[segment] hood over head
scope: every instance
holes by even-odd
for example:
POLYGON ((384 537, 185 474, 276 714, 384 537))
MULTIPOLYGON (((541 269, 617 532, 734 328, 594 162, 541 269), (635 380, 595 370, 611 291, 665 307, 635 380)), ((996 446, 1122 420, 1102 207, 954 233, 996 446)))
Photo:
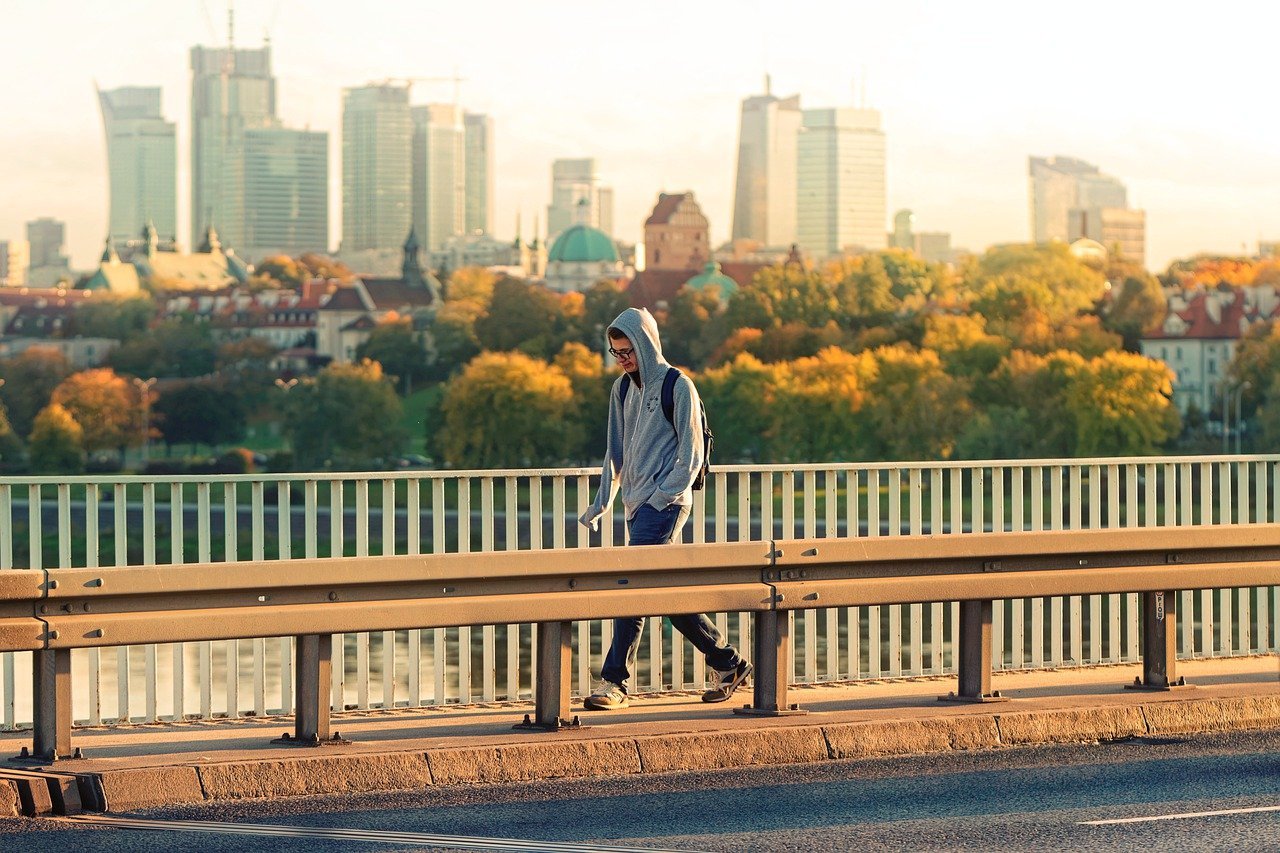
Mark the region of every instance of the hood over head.
MULTIPOLYGON (((659 381, 664 377, 669 365, 663 356, 656 320, 647 309, 627 308, 613 322, 610 327, 621 330, 628 338, 635 349, 640 377, 642 384, 647 385, 653 380, 659 381)), ((605 338, 608 342, 608 331, 605 338)))

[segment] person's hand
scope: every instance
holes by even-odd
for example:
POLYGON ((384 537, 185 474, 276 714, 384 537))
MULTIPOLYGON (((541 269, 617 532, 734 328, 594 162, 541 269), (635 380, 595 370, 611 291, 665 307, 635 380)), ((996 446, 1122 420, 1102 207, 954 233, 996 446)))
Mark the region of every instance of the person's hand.
POLYGON ((598 528, 599 520, 604 513, 603 509, 593 506, 587 509, 579 518, 579 523, 595 532, 598 528))

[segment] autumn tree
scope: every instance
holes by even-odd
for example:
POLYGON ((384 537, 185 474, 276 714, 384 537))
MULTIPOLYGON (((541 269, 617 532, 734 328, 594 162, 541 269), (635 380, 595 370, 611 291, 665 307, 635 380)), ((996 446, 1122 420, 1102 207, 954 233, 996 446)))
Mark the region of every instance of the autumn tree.
POLYGON ((558 368, 519 352, 485 352, 475 358, 448 383, 442 405, 443 429, 439 437, 445 460, 454 466, 470 468, 514 467, 557 463, 572 455, 582 443, 581 426, 574 423, 572 382, 558 368))
POLYGON ((122 449, 142 444, 142 414, 140 393, 132 383, 109 368, 98 368, 75 373, 65 379, 52 393, 51 401, 65 409, 82 428, 81 440, 83 449, 88 452, 122 449))
POLYGON ((868 384, 873 380, 875 368, 874 359, 868 354, 853 354, 835 347, 828 347, 812 357, 800 358, 778 366, 768 412, 770 424, 768 430, 770 460, 795 462, 846 461, 865 459, 867 450, 860 413, 866 401, 868 384))
MULTIPOLYGON (((569 417, 569 433, 580 435, 581 455, 590 461, 602 458, 606 449, 607 417, 611 387, 619 373, 616 369, 606 372, 600 356, 582 344, 574 342, 566 344, 553 361, 553 366, 569 380, 572 391, 572 413, 569 417)), ((571 459, 576 454, 576 448, 565 448, 571 459)))
POLYGON ((1167 305, 1163 290, 1158 279, 1136 265, 1129 264, 1108 270, 1111 287, 1103 311, 1104 324, 1107 329, 1122 336, 1124 349, 1133 352, 1139 352, 1142 334, 1157 329, 1165 317, 1167 305))
POLYGON ((36 414, 47 405, 53 391, 72 371, 65 357, 57 349, 35 346, 27 349, 13 358, 0 360, 0 400, 7 410, 14 430, 21 436, 31 432, 36 414))
POLYGON ((1075 257, 1067 246, 1058 243, 1039 245, 1015 245, 993 248, 967 266, 963 278, 963 285, 972 300, 972 310, 987 318, 989 331, 1011 338, 1017 346, 1039 348, 1045 347, 1045 330, 1052 330, 1093 307, 1104 296, 1106 280, 1102 272, 1075 257))
POLYGON ((403 406, 378 362, 365 360, 357 364, 335 363, 329 365, 316 376, 303 381, 289 393, 286 408, 285 427, 298 464, 302 466, 317 466, 329 461, 339 465, 368 466, 374 459, 392 456, 401 451, 406 436, 402 424, 403 406))
POLYGON ((781 366, 765 364, 751 354, 741 353, 727 363, 699 374, 696 381, 715 440, 715 457, 731 462, 752 461, 773 461, 774 448, 772 439, 775 390, 780 383, 781 366))
POLYGON ((52 403, 40 410, 34 419, 34 424, 28 442, 30 464, 34 471, 44 474, 76 474, 84 470, 84 448, 82 442, 83 431, 80 425, 67 409, 56 403, 52 403))
POLYGON ((892 460, 948 459, 955 455, 958 442, 972 414, 968 381, 946 374, 937 353, 929 350, 917 350, 905 344, 874 350, 874 374, 866 381, 867 397, 860 416, 866 422, 863 434, 869 450, 877 454, 876 458, 892 460))
POLYGON ((1110 351, 1088 362, 1086 370, 1079 372, 1067 395, 1077 428, 1076 454, 1083 456, 1125 456, 1154 454, 1181 430, 1178 412, 1171 402, 1173 373, 1164 363, 1132 353, 1110 351))
POLYGON ((584 294, 584 309, 580 324, 581 342, 594 352, 603 353, 607 350, 606 333, 609 326, 630 304, 629 298, 616 281, 605 279, 594 283, 584 294))
POLYGON ((443 291, 446 302, 469 301, 485 307, 491 301, 498 276, 484 267, 466 266, 453 271, 447 280, 443 291))

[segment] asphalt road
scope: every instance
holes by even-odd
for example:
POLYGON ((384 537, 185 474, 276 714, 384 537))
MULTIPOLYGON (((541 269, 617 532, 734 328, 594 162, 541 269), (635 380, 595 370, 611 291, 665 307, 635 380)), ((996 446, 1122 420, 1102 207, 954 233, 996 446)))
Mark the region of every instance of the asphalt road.
POLYGON ((0 848, 27 851, 302 851, 595 850, 623 847, 675 850, 1063 850, 1156 848, 1167 849, 1276 850, 1280 845, 1280 732, 1165 741, 1142 739, 1106 744, 1045 748, 589 781, 458 787, 380 795, 302 798, 286 801, 156 810, 131 815, 156 830, 90 827, 70 821, 0 821, 0 848), (195 821, 213 833, 198 833, 183 825, 163 826, 159 821, 195 821), (516 839, 523 843, 499 844, 478 839, 516 839))

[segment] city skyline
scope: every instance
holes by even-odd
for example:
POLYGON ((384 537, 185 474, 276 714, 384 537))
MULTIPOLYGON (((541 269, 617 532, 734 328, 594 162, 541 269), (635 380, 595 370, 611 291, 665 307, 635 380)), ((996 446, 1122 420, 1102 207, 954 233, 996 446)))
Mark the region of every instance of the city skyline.
MULTIPOLYGON (((260 47, 268 30, 284 126, 330 133, 330 249, 341 241, 341 90, 391 76, 462 76, 462 84, 422 83, 414 102, 448 102, 458 85, 462 108, 494 117, 496 130, 495 231, 509 237, 521 212, 526 230, 549 202, 546 176, 552 160, 594 156, 601 180, 615 191, 615 237, 634 242, 659 192, 696 192, 717 245, 730 237, 739 105, 773 75, 773 89, 825 107, 871 106, 882 113, 887 142, 889 211, 912 208, 921 231, 951 231, 956 245, 972 248, 1030 239, 1025 158, 1063 154, 1095 163, 1128 186, 1131 206, 1147 210, 1148 258, 1153 270, 1195 251, 1237 253, 1280 235, 1280 167, 1269 154, 1278 124, 1253 82, 1264 78, 1268 52, 1252 6, 1224 3, 1208 21, 1174 10, 1152 19, 1142 10, 1084 2, 1071 17, 1031 8, 956 9, 936 3, 903 3, 890 9, 863 3, 707 2, 692 8, 659 1, 641 15, 597 7, 586 17, 579 3, 551 2, 535 18, 496 2, 429 10, 388 1, 361 5, 277 0, 236 5, 236 47, 260 47), (664 23, 678 12, 684 33, 704 34, 724 49, 661 64, 644 59, 674 44, 664 23), (1208 63, 1153 50, 1188 38, 1190 31, 1204 44, 1232 45, 1232 63, 1208 63), (1107 63, 1080 62, 1083 48, 1106 40, 1107 63)), ((21 0, 6 10, 21 81, 10 75, 3 91, 13 119, 0 128, 0 239, 21 239, 24 222, 46 216, 67 221, 68 248, 77 269, 91 265, 106 233, 108 208, 106 160, 94 87, 161 86, 163 115, 178 122, 180 215, 190 215, 189 49, 226 44, 225 3, 209 2, 163 7, 149 0, 78 4, 21 0), (146 51, 101 51, 103 36, 144 42, 146 51)), ((200 226, 182 218, 179 238, 200 226)))

